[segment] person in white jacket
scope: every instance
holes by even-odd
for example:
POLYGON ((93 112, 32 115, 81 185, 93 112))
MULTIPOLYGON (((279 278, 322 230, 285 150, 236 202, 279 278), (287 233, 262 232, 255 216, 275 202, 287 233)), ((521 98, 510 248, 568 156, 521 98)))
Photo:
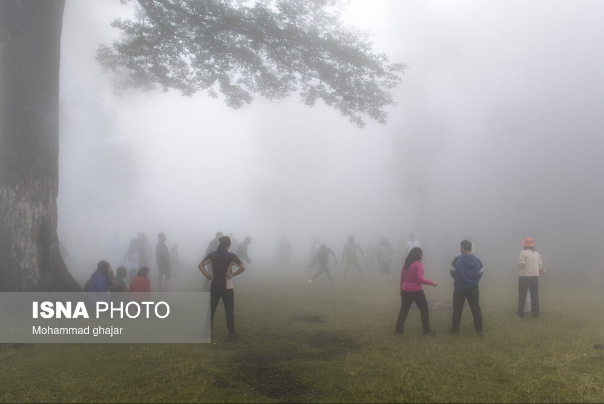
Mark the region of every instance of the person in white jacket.
POLYGON ((519 295, 518 302, 518 318, 523 318, 524 314, 524 308, 527 294, 527 290, 530 291, 531 305, 531 313, 533 318, 538 318, 539 312, 538 283, 539 275, 544 272, 542 264, 542 259, 539 253, 535 251, 535 244, 533 238, 527 238, 522 243, 523 247, 518 260, 518 267, 520 270, 518 286, 519 295))

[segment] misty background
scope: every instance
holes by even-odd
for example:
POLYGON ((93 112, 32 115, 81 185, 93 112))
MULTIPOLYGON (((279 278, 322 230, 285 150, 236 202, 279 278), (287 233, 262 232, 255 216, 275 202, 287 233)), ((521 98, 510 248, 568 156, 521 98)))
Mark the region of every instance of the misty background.
POLYGON ((603 153, 604 57, 600 44, 603 32, 604 3, 595 1, 523 2, 352 0, 345 5, 344 22, 371 32, 375 50, 409 66, 394 94, 398 105, 390 108, 387 126, 370 121, 362 130, 323 104, 308 109, 295 96, 277 103, 258 98, 244 109, 234 110, 201 92, 188 99, 175 92, 126 91, 119 97, 94 58, 99 44, 109 44, 119 33, 109 26, 114 17, 131 17, 134 8, 111 1, 66 1, 61 54, 61 131, 59 211, 59 238, 67 250, 67 265, 81 283, 108 254, 107 247, 116 233, 125 249, 138 232, 144 232, 153 247, 160 231, 166 233, 168 247, 177 243, 186 272, 192 274, 215 232, 233 233, 240 242, 248 235, 253 239, 248 251, 256 272, 275 270, 278 241, 285 235, 293 245, 294 258, 305 264, 310 262, 310 246, 317 236, 339 255, 350 233, 363 248, 385 235, 394 247, 411 232, 422 242, 427 279, 448 279, 448 267, 462 239, 470 235, 491 279, 517 276, 516 261, 524 237, 534 238, 550 278, 599 277, 604 263, 602 251, 604 191, 600 173, 604 167, 603 153))

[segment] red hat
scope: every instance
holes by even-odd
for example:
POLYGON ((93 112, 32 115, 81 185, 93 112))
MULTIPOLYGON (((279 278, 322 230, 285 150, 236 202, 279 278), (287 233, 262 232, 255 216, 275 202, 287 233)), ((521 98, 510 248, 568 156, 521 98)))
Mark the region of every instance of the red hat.
POLYGON ((533 239, 531 238, 525 238, 525 239, 522 243, 523 246, 530 247, 535 247, 535 244, 533 239))

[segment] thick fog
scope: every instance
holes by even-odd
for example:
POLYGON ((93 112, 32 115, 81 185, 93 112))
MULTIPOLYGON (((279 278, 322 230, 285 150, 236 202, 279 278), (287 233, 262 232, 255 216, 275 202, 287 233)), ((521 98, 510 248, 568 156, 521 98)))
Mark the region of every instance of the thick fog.
POLYGON ((128 91, 119 96, 94 59, 99 44, 109 44, 119 34, 109 25, 113 18, 131 15, 133 6, 121 6, 119 2, 67 1, 63 29, 61 63, 61 128, 59 236, 68 253, 67 264, 79 281, 91 274, 99 259, 107 259, 107 247, 116 233, 125 251, 130 239, 143 231, 154 247, 159 231, 167 234, 167 245, 178 244, 182 262, 188 262, 192 272, 217 230, 241 240, 251 235, 250 255, 257 271, 267 270, 276 259, 278 242, 284 235, 291 241, 295 259, 308 264, 310 246, 317 236, 339 255, 349 233, 364 247, 385 235, 395 247, 411 232, 422 242, 426 263, 442 273, 447 257, 454 258, 461 240, 470 235, 486 268, 516 275, 515 264, 524 237, 534 237, 548 273, 563 276, 570 273, 595 274, 604 262, 601 249, 604 221, 603 158, 604 55, 600 44, 603 32, 604 3, 592 1, 526 2, 351 0, 344 14, 346 23, 371 32, 375 50, 409 66, 393 95, 398 104, 390 108, 387 126, 370 121, 362 130, 326 106, 305 107, 296 96, 276 103, 257 98, 250 106, 236 111, 200 92, 189 99, 176 93, 128 91))

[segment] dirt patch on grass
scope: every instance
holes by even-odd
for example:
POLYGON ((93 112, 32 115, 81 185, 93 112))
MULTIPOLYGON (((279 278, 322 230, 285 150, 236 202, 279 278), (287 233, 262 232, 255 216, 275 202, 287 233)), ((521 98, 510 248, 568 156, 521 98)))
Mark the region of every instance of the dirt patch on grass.
POLYGON ((245 354, 240 357, 238 369, 244 381, 247 386, 265 396, 285 403, 294 402, 298 402, 307 394, 314 392, 313 387, 300 382, 294 374, 283 366, 281 358, 275 355, 271 355, 245 354))
POLYGON ((325 323, 325 320, 323 316, 316 315, 314 316, 294 316, 290 317, 292 320, 309 323, 325 323))
POLYGON ((350 352, 353 352, 359 349, 360 345, 350 338, 346 337, 340 337, 328 334, 317 334, 319 335, 309 336, 306 340, 306 345, 318 351, 314 354, 305 354, 304 356, 309 359, 332 360, 339 356, 345 355, 350 352))
MULTIPOLYGON (((319 334, 309 336, 284 344, 282 340, 278 343, 271 347, 269 351, 259 352, 244 352, 236 358, 238 379, 242 381, 247 387, 269 398, 285 403, 305 401, 312 401, 320 396, 320 391, 311 384, 302 382, 290 361, 313 361, 332 360, 349 352, 358 350, 360 346, 350 338, 326 334, 319 334)), ((218 380, 216 386, 228 388, 232 387, 230 383, 218 380)))

